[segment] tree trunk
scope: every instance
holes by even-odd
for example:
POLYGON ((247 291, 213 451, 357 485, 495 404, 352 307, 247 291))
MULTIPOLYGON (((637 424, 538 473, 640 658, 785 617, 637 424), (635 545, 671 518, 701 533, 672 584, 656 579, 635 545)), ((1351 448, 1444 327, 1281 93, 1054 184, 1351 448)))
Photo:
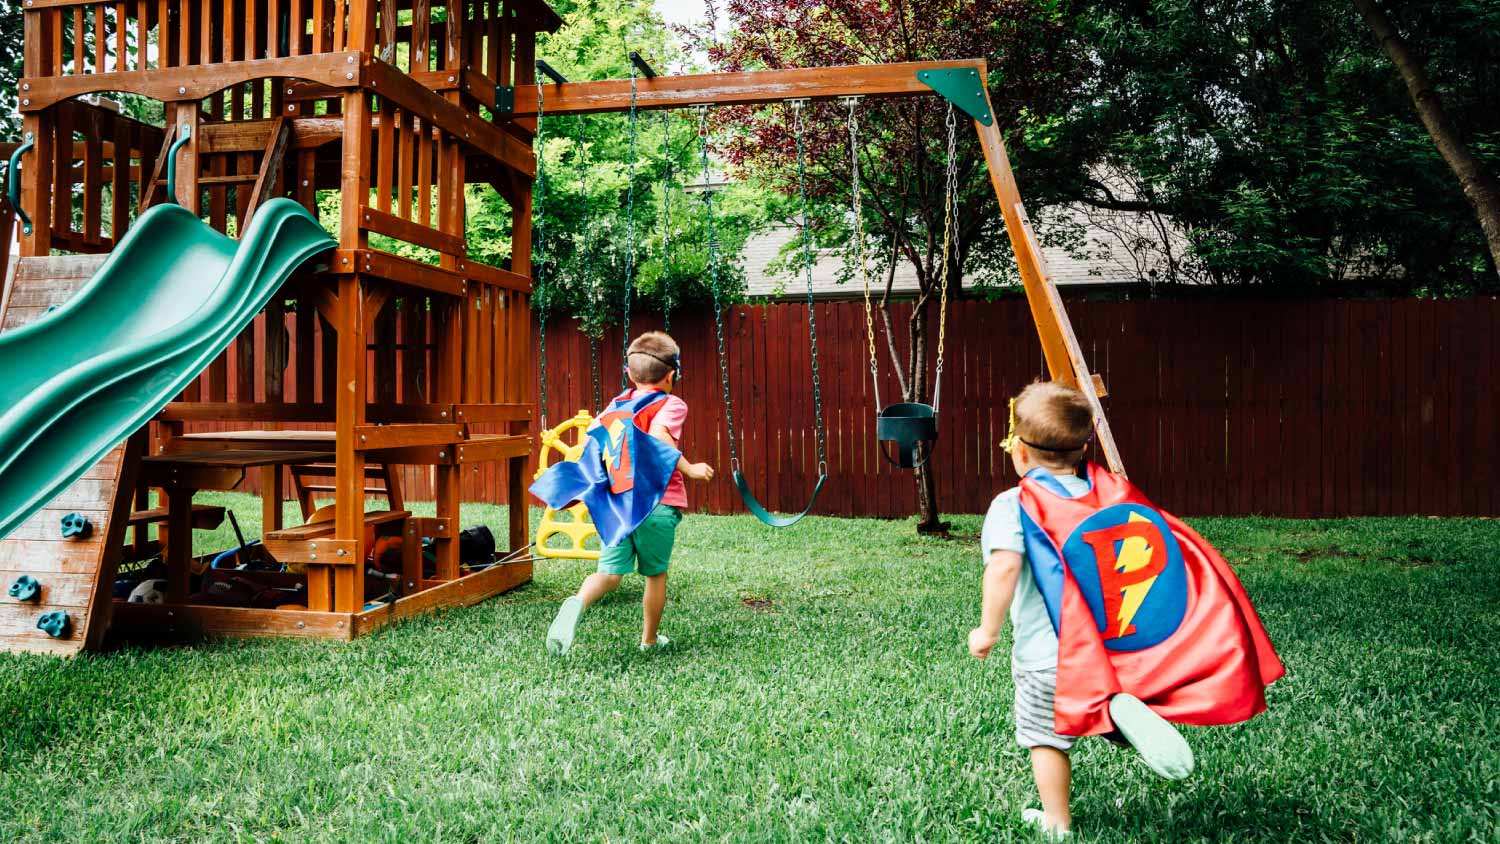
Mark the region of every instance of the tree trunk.
MULTIPOLYGON (((927 354, 926 332, 930 300, 920 299, 913 309, 911 320, 911 372, 910 389, 902 395, 904 400, 910 402, 923 402, 928 399, 927 354)), ((917 453, 917 460, 923 463, 914 470, 914 474, 919 512, 918 533, 945 533, 949 526, 940 520, 934 472, 925 462, 930 450, 924 447, 917 453)))
POLYGON ((1471 151, 1461 138, 1423 66, 1411 52, 1405 40, 1396 30, 1390 19, 1374 0, 1353 0, 1354 5, 1362 15, 1404 81, 1418 115, 1439 151, 1458 179, 1465 197, 1473 207, 1485 236, 1493 265, 1500 265, 1500 182, 1471 151))

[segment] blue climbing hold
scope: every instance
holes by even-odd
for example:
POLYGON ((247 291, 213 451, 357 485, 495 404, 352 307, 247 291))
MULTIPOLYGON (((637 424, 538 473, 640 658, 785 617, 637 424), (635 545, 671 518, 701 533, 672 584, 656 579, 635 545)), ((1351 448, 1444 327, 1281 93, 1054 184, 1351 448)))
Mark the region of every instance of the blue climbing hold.
POLYGON ((28 575, 22 575, 9 587, 8 595, 19 601, 31 601, 39 598, 41 585, 36 579, 28 575))
POLYGON ((62 517, 60 521, 62 537, 66 539, 73 538, 86 538, 91 531, 91 525, 88 519, 77 512, 73 512, 62 517))
POLYGON ((68 633, 71 626, 71 621, 66 611, 56 610, 43 614, 39 618, 36 626, 53 638, 64 638, 68 633))

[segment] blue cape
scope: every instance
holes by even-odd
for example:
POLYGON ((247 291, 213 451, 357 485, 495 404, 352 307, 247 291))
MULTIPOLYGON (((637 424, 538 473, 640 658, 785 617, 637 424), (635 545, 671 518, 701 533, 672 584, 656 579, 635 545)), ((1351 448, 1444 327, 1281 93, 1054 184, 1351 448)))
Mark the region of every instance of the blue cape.
POLYGON ((556 511, 580 501, 586 505, 603 544, 613 546, 636 529, 661 500, 681 453, 645 431, 641 416, 667 400, 667 393, 653 392, 631 399, 628 391, 615 399, 586 430, 584 448, 577 460, 554 464, 531 485, 530 492, 556 511))

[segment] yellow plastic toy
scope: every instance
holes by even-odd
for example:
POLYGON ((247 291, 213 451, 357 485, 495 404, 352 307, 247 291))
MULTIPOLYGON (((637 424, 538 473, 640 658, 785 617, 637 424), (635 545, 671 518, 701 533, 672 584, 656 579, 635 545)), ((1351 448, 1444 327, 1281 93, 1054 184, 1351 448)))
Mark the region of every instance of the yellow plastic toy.
MULTIPOLYGON (((560 512, 549 507, 544 510, 534 540, 536 555, 548 558, 598 560, 602 550, 585 546, 590 537, 597 539, 598 534, 586 506, 580 502, 560 512), (549 546, 549 540, 557 536, 564 537, 570 543, 565 546, 549 546)), ((537 478, 556 461, 577 460, 583 449, 586 430, 594 419, 587 411, 581 411, 566 422, 541 433, 537 478), (571 440, 564 439, 571 433, 571 440)))

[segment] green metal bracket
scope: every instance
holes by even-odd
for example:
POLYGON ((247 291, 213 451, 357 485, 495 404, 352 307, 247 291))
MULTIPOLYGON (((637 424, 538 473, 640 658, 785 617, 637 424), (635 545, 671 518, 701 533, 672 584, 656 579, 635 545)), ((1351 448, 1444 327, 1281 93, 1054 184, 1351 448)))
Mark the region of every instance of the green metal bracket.
POLYGON ((937 69, 917 71, 917 79, 968 114, 975 120, 986 126, 993 125, 994 119, 985 93, 984 80, 976 69, 969 68, 937 69))
POLYGON ((498 114, 513 114, 515 109, 515 86, 496 86, 495 93, 494 111, 498 114))

